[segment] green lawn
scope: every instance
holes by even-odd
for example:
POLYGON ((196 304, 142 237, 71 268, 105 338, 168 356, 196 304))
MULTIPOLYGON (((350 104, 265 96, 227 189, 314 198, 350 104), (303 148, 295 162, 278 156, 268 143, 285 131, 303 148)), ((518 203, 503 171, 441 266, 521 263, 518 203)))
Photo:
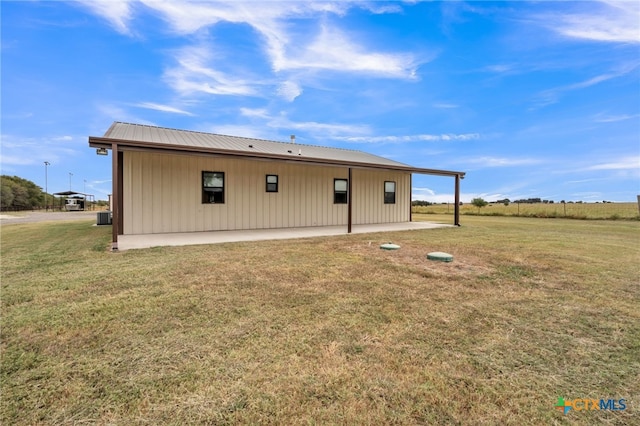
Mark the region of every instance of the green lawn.
MULTIPOLYGON (((550 424, 637 424, 640 393, 640 223, 633 221, 582 220, 463 216, 463 227, 391 233, 348 235, 337 237, 108 252, 111 227, 96 227, 87 222, 1 225, 2 355, 0 423, 9 424, 97 423, 102 424, 550 424), (626 399, 626 411, 570 411, 566 416, 554 408, 558 398, 626 399), (454 255, 453 263, 428 262, 426 252, 444 251, 454 255), (380 251, 379 244, 390 241, 403 246, 399 251, 380 251)), ((416 219, 450 221, 450 216, 416 215, 416 219)))

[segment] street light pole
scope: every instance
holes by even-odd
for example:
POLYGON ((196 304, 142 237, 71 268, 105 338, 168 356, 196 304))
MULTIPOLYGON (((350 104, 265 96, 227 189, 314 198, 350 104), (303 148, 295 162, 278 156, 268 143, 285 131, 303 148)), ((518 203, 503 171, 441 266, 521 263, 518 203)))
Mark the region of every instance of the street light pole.
POLYGON ((48 161, 44 161, 45 169, 45 211, 48 211, 48 177, 47 166, 51 165, 50 164, 48 161))
POLYGON ((69 172, 69 179, 70 187, 70 191, 72 191, 71 178, 73 175, 73 173, 69 172))

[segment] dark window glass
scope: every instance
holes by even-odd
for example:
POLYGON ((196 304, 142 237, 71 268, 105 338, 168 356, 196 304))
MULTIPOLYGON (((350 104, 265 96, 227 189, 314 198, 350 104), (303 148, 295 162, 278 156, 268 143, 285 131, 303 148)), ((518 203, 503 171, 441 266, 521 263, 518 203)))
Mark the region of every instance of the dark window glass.
POLYGON ((348 179, 334 179, 334 204, 346 204, 348 200, 348 179))
POLYGON ((266 192, 278 192, 278 176, 276 175, 266 175, 266 192))
POLYGON ((202 203, 213 203, 220 204, 225 202, 224 191, 224 181, 225 179, 224 172, 212 172, 202 171, 202 203))
POLYGON ((392 181, 385 181, 384 184, 384 203, 387 204, 395 204, 396 200, 396 183, 392 181))

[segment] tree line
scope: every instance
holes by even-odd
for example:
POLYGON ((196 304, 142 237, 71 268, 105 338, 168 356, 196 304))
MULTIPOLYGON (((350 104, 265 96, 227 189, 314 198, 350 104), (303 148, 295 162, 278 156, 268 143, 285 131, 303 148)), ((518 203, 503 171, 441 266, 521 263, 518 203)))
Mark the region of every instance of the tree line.
POLYGON ((45 194, 40 187, 33 182, 16 176, 1 175, 0 178, 0 206, 2 210, 22 210, 37 209, 45 206, 45 194))

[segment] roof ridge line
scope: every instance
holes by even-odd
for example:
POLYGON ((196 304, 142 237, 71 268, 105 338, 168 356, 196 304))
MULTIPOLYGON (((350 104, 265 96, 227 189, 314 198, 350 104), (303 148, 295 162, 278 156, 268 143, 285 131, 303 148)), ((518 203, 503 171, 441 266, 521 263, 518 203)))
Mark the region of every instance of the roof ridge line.
POLYGON ((361 150, 336 147, 332 147, 321 145, 304 144, 271 140, 267 139, 224 134, 182 129, 153 125, 126 122, 118 121, 114 121, 110 128, 105 132, 107 133, 117 124, 121 124, 135 126, 146 127, 183 132, 227 137, 239 139, 243 139, 267 142, 272 143, 276 143, 295 146, 306 146, 318 148, 325 148, 359 153, 363 153, 387 159, 386 157, 382 157, 378 155, 369 153, 361 150))

